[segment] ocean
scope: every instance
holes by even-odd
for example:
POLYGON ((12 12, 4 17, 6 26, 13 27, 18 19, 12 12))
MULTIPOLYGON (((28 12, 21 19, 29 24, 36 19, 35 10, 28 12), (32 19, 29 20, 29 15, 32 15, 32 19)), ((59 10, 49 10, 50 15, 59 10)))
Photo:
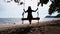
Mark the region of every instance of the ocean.
POLYGON ((9 24, 16 23, 20 23, 21 22, 21 18, 0 18, 0 24, 9 24))
MULTIPOLYGON (((9 24, 20 23, 22 24, 22 22, 21 18, 0 18, 0 24, 9 24)), ((60 20, 60 18, 40 18, 39 22, 40 21, 41 22, 45 21, 56 20, 60 20)), ((34 20, 33 22, 35 22, 34 20)), ((25 22, 26 22, 26 21, 25 20, 25 22)))

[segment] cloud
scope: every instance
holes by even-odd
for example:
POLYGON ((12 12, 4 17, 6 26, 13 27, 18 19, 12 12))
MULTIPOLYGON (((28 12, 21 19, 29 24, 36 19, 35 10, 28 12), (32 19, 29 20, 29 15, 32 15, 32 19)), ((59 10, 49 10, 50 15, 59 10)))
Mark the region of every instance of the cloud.
POLYGON ((1 4, 0 7, 0 12, 4 11, 4 8, 1 4))
MULTIPOLYGON (((21 18, 22 17, 23 9, 24 7, 26 11, 28 8, 28 6, 31 6, 33 10, 36 10, 37 6, 36 7, 37 3, 36 1, 38 0, 30 1, 32 0, 25 0, 25 7, 23 3, 23 5, 19 5, 13 1, 9 3, 4 2, 4 0, 0 0, 0 11, 3 11, 1 12, 0 13, 0 18, 21 18)), ((39 10, 39 17, 42 18, 43 18, 48 15, 48 12, 49 6, 51 3, 50 1, 46 6, 45 3, 43 7, 39 6, 38 8, 39 8, 38 12, 39 10)), ((35 18, 37 16, 37 12, 34 12, 33 15, 35 18)), ((24 0, 21 0, 21 2, 24 2, 24 0)), ((25 17, 27 16, 26 14, 25 17)), ((56 13, 55 12, 55 14, 56 14, 56 13)))
POLYGON ((1 18, 20 18, 21 16, 22 10, 22 6, 18 6, 17 4, 13 2, 9 3, 7 3, 2 0, 0 0, 0 11, 2 10, 4 11, 0 12, 0 19, 1 18), (6 10, 3 10, 4 8, 6 10))

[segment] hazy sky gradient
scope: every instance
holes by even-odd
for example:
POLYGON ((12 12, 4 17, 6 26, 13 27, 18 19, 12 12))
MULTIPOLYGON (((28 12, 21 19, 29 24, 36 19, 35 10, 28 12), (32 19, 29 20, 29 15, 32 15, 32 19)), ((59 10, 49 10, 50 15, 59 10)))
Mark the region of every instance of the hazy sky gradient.
MULTIPOLYGON (((30 6, 32 7, 32 10, 36 10, 37 8, 37 2, 40 0, 36 1, 38 0, 31 0, 33 1, 29 0, 25 0, 25 7, 23 3, 23 5, 19 5, 13 1, 9 3, 4 2, 4 0, 0 0, 0 18, 21 18, 22 17, 23 9, 24 7, 26 11, 27 10, 29 5, 30 6)), ((49 3, 43 6, 44 7, 39 6, 38 9, 39 7, 38 12, 39 10, 39 16, 40 18, 44 18, 45 16, 49 15, 48 12, 49 6, 51 3, 50 1, 49 3)), ((35 17, 37 16, 37 12, 33 12, 32 14, 34 18, 35 17)), ((57 15, 57 12, 56 12, 52 15, 57 15)), ((27 13, 25 13, 25 17, 27 17, 27 13)), ((21 0, 21 2, 24 2, 24 0, 21 0)))

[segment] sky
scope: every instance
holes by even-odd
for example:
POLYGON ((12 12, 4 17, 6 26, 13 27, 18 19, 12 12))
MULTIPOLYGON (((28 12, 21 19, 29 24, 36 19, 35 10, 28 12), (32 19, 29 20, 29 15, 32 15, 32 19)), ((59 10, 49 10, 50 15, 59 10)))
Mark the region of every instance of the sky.
MULTIPOLYGON (((24 2, 24 0, 22 0, 19 2, 23 2, 26 4, 24 5, 25 4, 19 5, 20 4, 13 2, 15 1, 11 1, 10 3, 5 2, 8 0, 4 1, 6 0, 0 0, 0 18, 22 18, 22 13, 24 12, 23 9, 25 9, 25 12, 28 8, 28 6, 31 6, 32 10, 37 10, 35 9, 39 8, 37 11, 32 13, 33 17, 37 17, 37 12, 39 12, 39 16, 40 18, 44 18, 44 17, 49 15, 48 12, 49 7, 51 3, 50 0, 46 5, 44 4, 42 8, 40 4, 38 8, 37 6, 37 2, 39 2, 39 0, 31 0, 33 1, 29 0, 25 0, 26 1, 24 2)), ((57 12, 56 12, 51 15, 52 16, 54 16, 58 14, 57 12)), ((27 13, 24 13, 24 17, 26 18, 27 17, 27 13)))

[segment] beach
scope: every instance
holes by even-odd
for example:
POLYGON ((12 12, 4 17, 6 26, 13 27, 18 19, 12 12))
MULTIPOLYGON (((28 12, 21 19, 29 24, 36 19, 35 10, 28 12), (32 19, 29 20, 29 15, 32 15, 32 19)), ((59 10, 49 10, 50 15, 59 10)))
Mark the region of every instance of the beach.
POLYGON ((28 24, 6 24, 0 25, 0 34, 60 34, 60 20, 52 20, 48 21, 45 21, 39 22, 39 25, 36 21, 36 23, 28 24))

